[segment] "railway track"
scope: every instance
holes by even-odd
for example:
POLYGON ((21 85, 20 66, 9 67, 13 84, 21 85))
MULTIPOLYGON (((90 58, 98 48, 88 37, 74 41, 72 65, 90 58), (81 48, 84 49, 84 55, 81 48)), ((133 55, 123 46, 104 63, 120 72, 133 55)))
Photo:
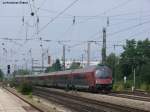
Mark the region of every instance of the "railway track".
POLYGON ((85 98, 78 96, 70 94, 68 94, 61 92, 53 91, 48 88, 36 87, 35 86, 33 94, 37 96, 41 97, 48 100, 65 106, 66 107, 67 107, 76 112, 148 112, 146 111, 140 110, 133 108, 126 107, 112 104, 98 101, 86 98, 85 98))
POLYGON ((148 93, 144 91, 142 91, 136 90, 132 92, 130 91, 116 92, 114 92, 107 95, 112 96, 118 97, 131 99, 136 100, 145 101, 150 102, 150 93, 148 93))
POLYGON ((133 95, 137 96, 150 97, 150 93, 149 93, 145 91, 137 90, 132 91, 134 92, 127 90, 120 92, 116 92, 114 93, 123 94, 133 95))
POLYGON ((136 100, 145 101, 150 102, 150 97, 149 96, 139 95, 133 94, 119 93, 112 93, 107 95, 112 96, 118 97, 131 99, 136 100))

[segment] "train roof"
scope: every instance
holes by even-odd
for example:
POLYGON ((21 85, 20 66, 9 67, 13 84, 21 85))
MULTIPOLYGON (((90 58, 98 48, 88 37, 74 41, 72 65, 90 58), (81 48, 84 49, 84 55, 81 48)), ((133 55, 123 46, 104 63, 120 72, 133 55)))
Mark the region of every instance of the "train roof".
POLYGON ((36 75, 27 75, 21 76, 23 75, 18 75, 15 77, 35 77, 40 76, 38 77, 42 76, 46 76, 57 75, 62 75, 74 73, 79 73, 92 72, 96 70, 96 69, 100 69, 104 67, 108 67, 106 66, 87 66, 87 67, 79 69, 69 70, 64 71, 60 71, 48 73, 44 73, 36 75))

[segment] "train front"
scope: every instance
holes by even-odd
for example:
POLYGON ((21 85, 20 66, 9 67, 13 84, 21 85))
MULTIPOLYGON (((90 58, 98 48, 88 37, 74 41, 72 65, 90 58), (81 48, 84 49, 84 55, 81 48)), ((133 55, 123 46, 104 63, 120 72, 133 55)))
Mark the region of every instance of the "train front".
POLYGON ((102 67, 97 68, 95 72, 95 79, 96 89, 99 90, 106 91, 104 90, 109 91, 112 89, 112 72, 110 68, 106 66, 102 66, 102 67))

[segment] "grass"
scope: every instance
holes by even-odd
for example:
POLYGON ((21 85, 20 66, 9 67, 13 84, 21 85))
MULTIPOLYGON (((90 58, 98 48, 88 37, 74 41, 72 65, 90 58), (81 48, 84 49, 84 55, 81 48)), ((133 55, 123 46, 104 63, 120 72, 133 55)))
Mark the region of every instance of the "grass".
POLYGON ((127 80, 125 84, 123 81, 117 82, 113 84, 113 91, 119 91, 128 90, 132 88, 132 81, 128 80, 128 82, 127 80))
POLYGON ((150 92, 150 84, 142 83, 144 84, 141 84, 139 89, 150 92))
MULTIPOLYGON (((133 83, 133 81, 132 80, 128 80, 124 85, 124 82, 123 81, 117 82, 113 84, 113 91, 120 91, 127 90, 131 90, 133 83)), ((150 84, 144 83, 140 84, 137 84, 140 86, 136 86, 136 89, 138 89, 150 92, 150 84)))

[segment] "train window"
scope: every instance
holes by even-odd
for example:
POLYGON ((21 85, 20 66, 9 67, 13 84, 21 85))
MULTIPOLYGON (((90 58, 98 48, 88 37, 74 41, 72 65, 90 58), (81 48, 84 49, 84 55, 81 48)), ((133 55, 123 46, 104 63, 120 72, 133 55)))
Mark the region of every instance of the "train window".
POLYGON ((95 73, 96 78, 106 78, 110 76, 110 74, 108 70, 104 69, 98 69, 100 70, 96 70, 96 75, 95 73))
POLYGON ((67 80, 67 76, 66 75, 64 76, 63 74, 61 77, 60 75, 60 80, 67 80))
POLYGON ((84 74, 77 74, 79 75, 75 75, 74 78, 77 79, 83 79, 84 78, 84 74))

